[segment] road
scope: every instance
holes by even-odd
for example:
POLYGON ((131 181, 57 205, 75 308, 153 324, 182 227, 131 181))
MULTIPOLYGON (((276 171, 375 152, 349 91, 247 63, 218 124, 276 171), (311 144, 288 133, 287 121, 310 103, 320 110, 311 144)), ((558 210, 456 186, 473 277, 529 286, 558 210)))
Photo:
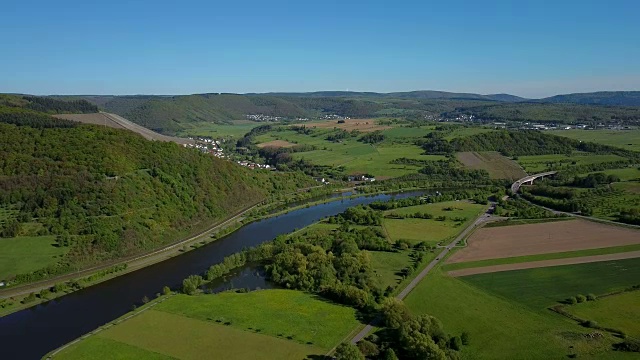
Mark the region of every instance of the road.
POLYGON ((174 142, 181 145, 186 144, 194 144, 196 141, 190 139, 174 137, 163 135, 137 124, 130 121, 118 115, 110 113, 102 112, 100 113, 105 116, 114 122, 129 130, 137 133, 149 140, 154 140, 170 142, 174 142))
MULTIPOLYGON (((403 300, 438 263, 442 261, 451 249, 465 239, 472 230, 485 223, 493 221, 502 220, 502 218, 496 218, 491 215, 496 207, 494 202, 484 214, 479 217, 470 225, 459 234, 456 239, 446 246, 443 251, 418 274, 396 297, 398 300, 403 300)), ((366 337, 379 322, 381 318, 376 318, 351 339, 351 343, 355 344, 366 337)))
POLYGON ((541 177, 553 175, 557 173, 557 171, 550 171, 548 172, 540 173, 532 175, 530 175, 518 180, 512 184, 511 189, 512 193, 515 194, 518 192, 521 185, 527 182, 529 182, 541 177))

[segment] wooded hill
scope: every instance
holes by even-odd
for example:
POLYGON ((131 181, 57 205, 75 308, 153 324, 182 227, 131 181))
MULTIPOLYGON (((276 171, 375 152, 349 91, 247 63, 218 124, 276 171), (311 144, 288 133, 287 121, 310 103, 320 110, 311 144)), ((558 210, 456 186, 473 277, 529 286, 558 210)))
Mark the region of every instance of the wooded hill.
POLYGON ((507 94, 491 95, 463 94, 428 91, 412 92, 387 94, 340 92, 249 94, 203 94, 179 96, 67 96, 58 98, 89 101, 108 112, 115 113, 148 128, 167 134, 174 134, 187 127, 189 123, 202 122, 226 123, 234 120, 245 119, 246 115, 259 114, 290 119, 319 117, 329 114, 358 118, 391 116, 413 120, 436 119, 442 117, 453 119, 462 115, 472 115, 477 119, 489 121, 524 121, 570 123, 611 122, 640 123, 640 107, 605 106, 564 103, 556 99, 553 104, 538 101, 516 102, 522 99, 507 94))
POLYGON ((69 251, 57 264, 32 274, 17 274, 16 282, 31 281, 81 268, 108 260, 139 253, 177 240, 241 209, 263 200, 271 193, 292 191, 312 181, 298 173, 276 174, 258 170, 253 171, 224 160, 170 143, 149 141, 129 131, 80 124, 51 118, 45 114, 16 108, 0 108, 0 206, 14 214, 2 222, 1 227, 12 229, 4 236, 24 236, 55 235, 59 246, 69 247, 69 251))

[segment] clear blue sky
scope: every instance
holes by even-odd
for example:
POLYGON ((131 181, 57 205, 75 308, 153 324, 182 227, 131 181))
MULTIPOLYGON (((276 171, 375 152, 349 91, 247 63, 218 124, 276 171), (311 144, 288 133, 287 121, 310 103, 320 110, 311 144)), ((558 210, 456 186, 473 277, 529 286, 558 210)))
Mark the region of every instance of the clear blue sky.
POLYGON ((164 1, 160 0, 98 1, 21 1, 6 1, 0 8, 0 91, 39 94, 183 94, 209 92, 241 92, 344 90, 389 92, 421 89, 486 93, 505 92, 528 97, 541 97, 560 93, 602 90, 640 90, 640 2, 636 0, 468 1, 256 1, 164 1))

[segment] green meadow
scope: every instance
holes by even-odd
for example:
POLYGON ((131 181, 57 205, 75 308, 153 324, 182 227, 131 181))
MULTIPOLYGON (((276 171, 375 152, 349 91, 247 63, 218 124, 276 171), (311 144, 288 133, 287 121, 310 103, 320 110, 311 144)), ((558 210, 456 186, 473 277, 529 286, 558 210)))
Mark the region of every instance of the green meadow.
POLYGON ((320 348, 270 336, 238 329, 234 327, 186 317, 162 311, 158 311, 151 309, 76 343, 65 349, 55 356, 56 359, 169 359, 204 359, 238 360, 259 358, 266 359, 304 359, 311 355, 320 355, 325 352, 320 348))
POLYGON ((463 359, 563 359, 572 354, 578 354, 577 358, 594 359, 631 359, 635 357, 632 353, 611 352, 612 345, 620 340, 609 336, 596 340, 591 340, 583 335, 591 331, 559 315, 545 309, 534 309, 520 302, 527 300, 528 293, 524 293, 515 299, 501 296, 466 281, 448 276, 437 267, 410 293, 405 302, 411 311, 418 314, 426 313, 437 317, 444 325, 445 331, 453 335, 465 332, 469 333, 470 345, 463 347, 461 354, 463 359))
POLYGON ((201 295, 195 296, 177 295, 157 306, 155 310, 209 322, 215 324, 224 324, 240 330, 267 335, 298 343, 311 345, 327 350, 337 345, 351 330, 359 325, 355 309, 329 302, 317 296, 298 291, 273 289, 241 293, 228 292, 215 295, 201 295))
POLYGON ((626 130, 585 130, 574 129, 568 130, 553 131, 552 134, 579 140, 603 144, 623 148, 629 150, 640 151, 640 129, 626 130))
POLYGON ((580 165, 585 165, 625 160, 625 158, 613 154, 600 155, 587 153, 575 152, 568 156, 564 154, 538 155, 524 156, 519 156, 517 162, 529 173, 534 173, 543 172, 547 170, 573 166, 580 165))
POLYGON ((66 253, 67 248, 55 246, 55 236, 47 236, 27 237, 26 236, 11 238, 0 238, 0 280, 6 279, 12 275, 31 272, 56 263, 59 257, 66 253))
POLYGON ((404 219, 384 219, 384 228, 390 238, 395 241, 402 239, 408 240, 413 244, 423 241, 433 244, 454 237, 479 215, 485 210, 486 206, 463 201, 449 201, 415 206, 391 210, 384 212, 387 214, 393 213, 403 215, 417 212, 433 214, 433 219, 408 218, 404 219), (447 219, 443 221, 435 220, 442 215, 447 219), (466 218, 464 222, 453 220, 456 218, 466 218))
POLYGON ((534 310, 541 310, 546 308, 575 295, 592 293, 598 295, 640 284, 640 258, 629 259, 538 268, 465 276, 458 278, 466 283, 502 298, 522 304, 534 310))
POLYGON ((565 307, 566 311, 582 319, 595 321, 601 326, 621 330, 626 334, 640 340, 640 291, 631 291, 601 298, 595 301, 586 302, 565 307))
POLYGON ((368 173, 378 177, 394 177, 416 172, 421 167, 401 164, 391 164, 391 161, 402 157, 420 160, 443 160, 445 156, 433 155, 425 155, 420 147, 410 144, 395 144, 385 143, 374 145, 360 142, 355 138, 344 139, 340 142, 333 142, 326 140, 326 137, 335 131, 330 129, 315 129, 311 135, 305 135, 289 130, 269 132, 256 138, 256 143, 262 143, 274 140, 283 140, 298 144, 305 144, 315 146, 316 150, 294 153, 294 158, 307 160, 315 164, 336 167, 344 166, 346 173, 368 173))

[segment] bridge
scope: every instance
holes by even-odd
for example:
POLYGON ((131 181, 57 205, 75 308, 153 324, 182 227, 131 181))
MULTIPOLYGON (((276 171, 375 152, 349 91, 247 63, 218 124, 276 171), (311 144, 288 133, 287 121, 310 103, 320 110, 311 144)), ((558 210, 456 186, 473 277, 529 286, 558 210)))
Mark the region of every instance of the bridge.
POLYGON ((553 175, 557 173, 557 171, 550 171, 548 172, 540 173, 528 176, 518 180, 512 184, 511 189, 512 193, 515 194, 518 192, 521 186, 522 185, 527 183, 532 184, 535 179, 542 178, 553 175))

